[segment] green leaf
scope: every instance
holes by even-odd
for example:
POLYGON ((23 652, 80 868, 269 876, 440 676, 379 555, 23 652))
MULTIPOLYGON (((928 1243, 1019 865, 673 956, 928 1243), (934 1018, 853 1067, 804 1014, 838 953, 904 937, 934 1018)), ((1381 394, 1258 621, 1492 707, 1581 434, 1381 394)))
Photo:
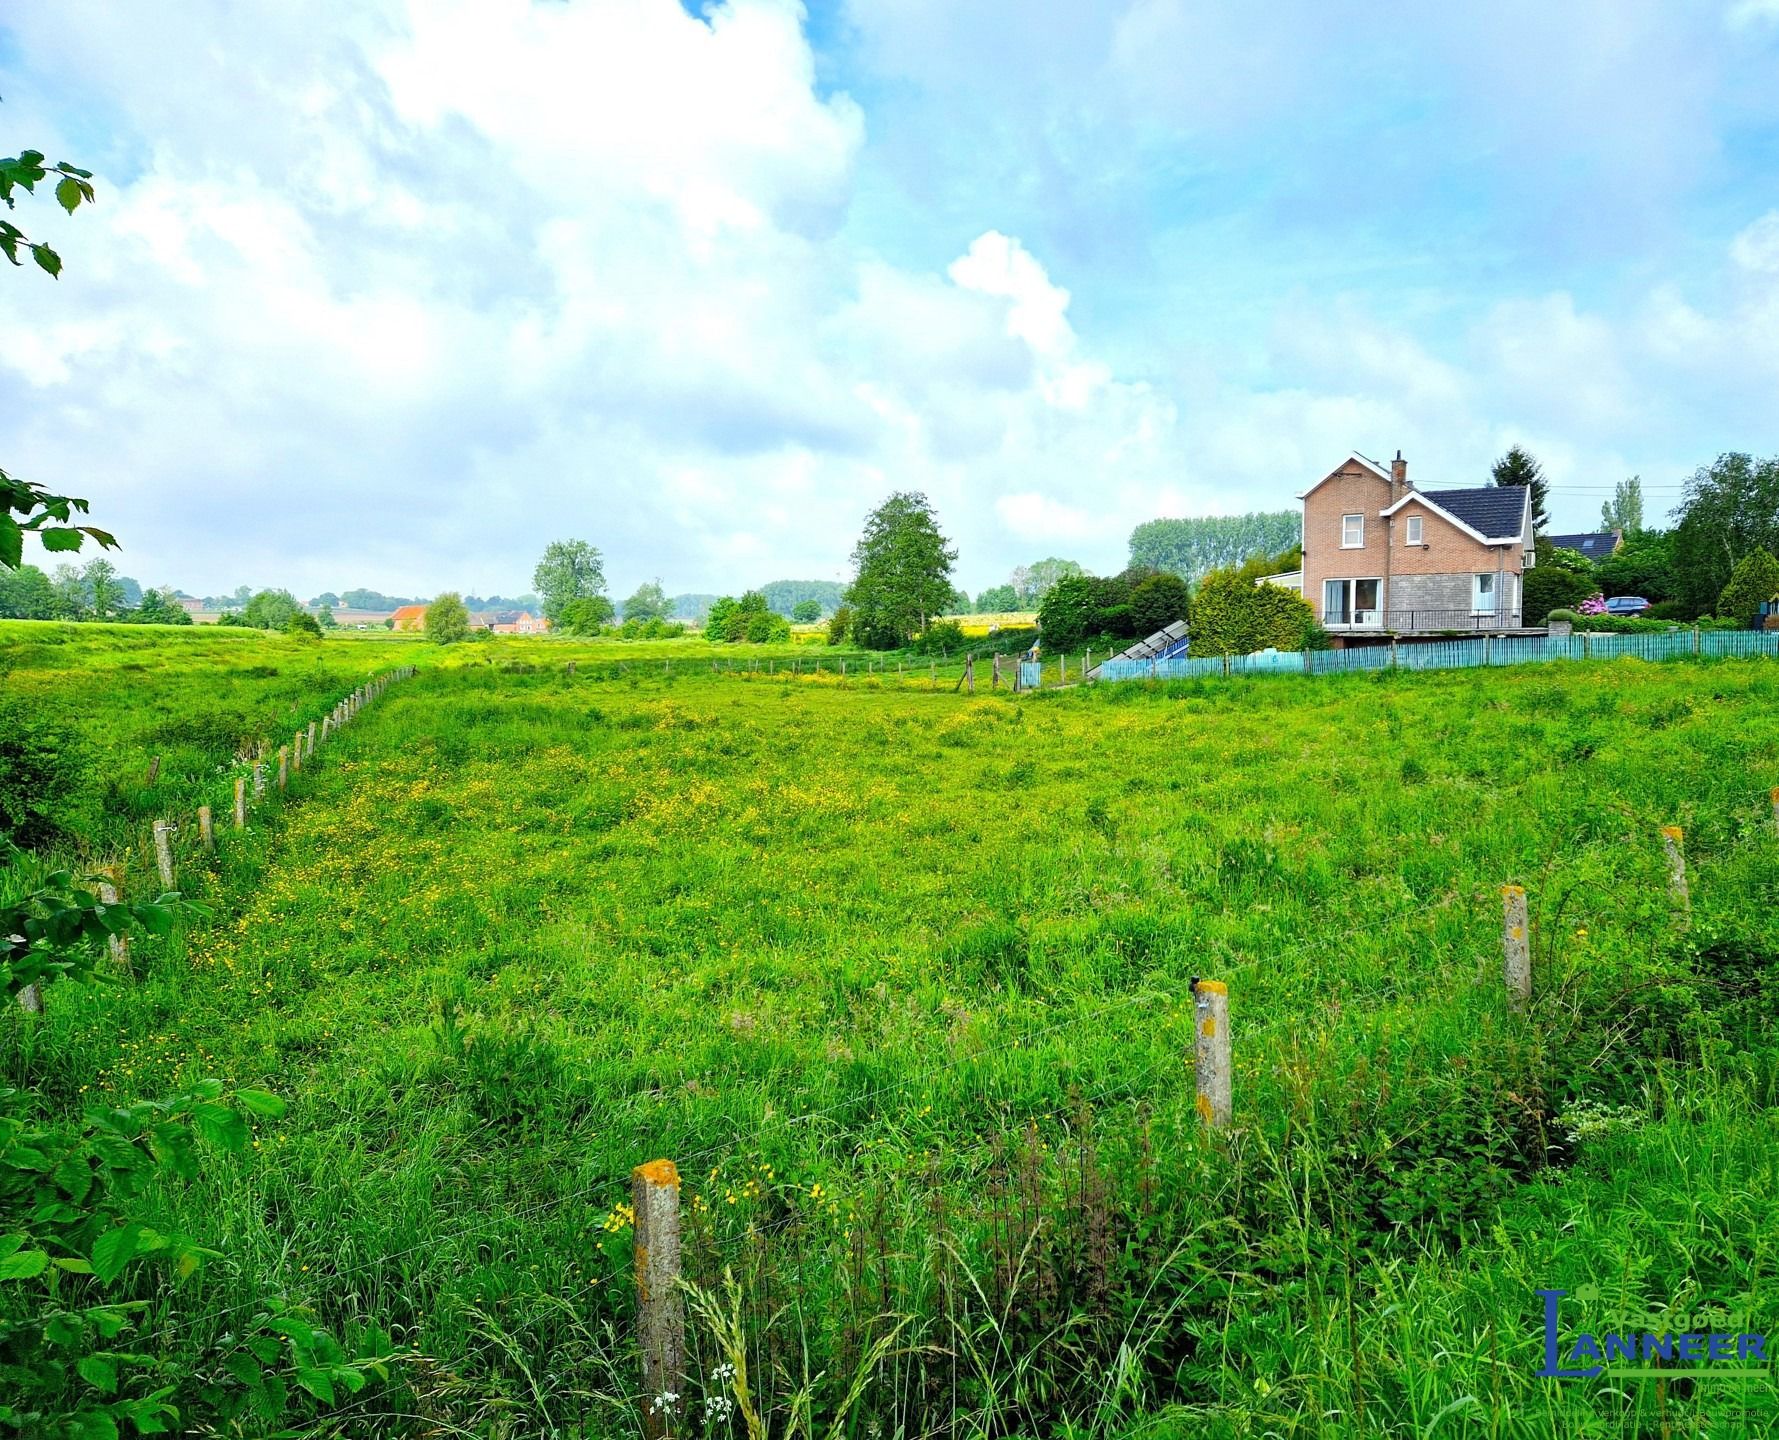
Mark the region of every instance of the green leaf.
POLYGON ((263 1372, 261 1365, 252 1355, 237 1351, 226 1358, 224 1364, 229 1373, 244 1386, 257 1386, 262 1378, 263 1372))
POLYGON ((118 1440, 119 1432, 115 1421, 110 1414, 103 1411, 86 1411, 72 1417, 72 1423, 76 1428, 70 1432, 81 1440, 118 1440))
POLYGON ((288 1107, 286 1102, 280 1097, 267 1091, 249 1088, 238 1090, 235 1097, 240 1104, 252 1114, 272 1118, 281 1118, 286 1114, 288 1107))
POLYGON ((78 528, 64 527, 51 527, 36 532, 45 550, 55 552, 80 550, 83 541, 82 534, 78 528))
POLYGON ((37 265, 53 278, 59 276, 62 266, 61 258, 47 244, 37 243, 30 246, 37 265))
POLYGON ((281 1317, 267 1322, 264 1328, 271 1332, 283 1335, 304 1346, 313 1346, 315 1333, 312 1327, 295 1317, 281 1317))
POLYGON ((80 1275, 91 1275, 93 1271, 91 1266, 86 1260, 72 1257, 62 1257, 54 1260, 54 1265, 68 1273, 80 1275))
POLYGON ((109 1283, 117 1277, 138 1251, 141 1227, 133 1223, 107 1230, 94 1245, 92 1256, 93 1273, 103 1283, 109 1283))
POLYGON ((312 1369, 301 1369, 296 1372, 295 1380, 300 1386, 318 1399, 331 1406, 335 1403, 335 1395, 332 1378, 327 1371, 312 1369))
POLYGON ((206 1101, 194 1107, 193 1118, 199 1132, 207 1139, 223 1148, 233 1151, 242 1149, 250 1137, 245 1121, 238 1113, 224 1105, 206 1101))
POLYGON ((58 184, 55 191, 56 199, 69 214, 73 214, 83 198, 82 189, 77 181, 72 177, 62 179, 58 184))
POLYGON ((0 1260, 0 1281, 34 1278, 46 1269, 49 1259, 47 1252, 39 1249, 17 1251, 0 1260))
POLYGON ((117 1367, 114 1361, 100 1355, 90 1355, 80 1359, 75 1366, 79 1375, 102 1394, 114 1394, 118 1385, 117 1367))

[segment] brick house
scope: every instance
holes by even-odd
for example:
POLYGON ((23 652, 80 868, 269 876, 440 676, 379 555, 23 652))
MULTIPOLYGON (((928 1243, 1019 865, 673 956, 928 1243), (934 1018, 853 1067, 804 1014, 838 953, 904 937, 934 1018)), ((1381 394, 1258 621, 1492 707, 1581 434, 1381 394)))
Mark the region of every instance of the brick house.
POLYGON ((426 604, 409 604, 397 607, 391 616, 392 628, 398 631, 419 631, 424 629, 426 604))
POLYGON ((1423 633, 1453 630, 1501 631, 1521 628, 1521 576, 1534 561, 1530 490, 1524 486, 1421 490, 1411 485, 1400 452, 1388 470, 1356 453, 1300 495, 1304 507, 1302 592, 1324 627, 1334 633, 1368 632, 1423 633))

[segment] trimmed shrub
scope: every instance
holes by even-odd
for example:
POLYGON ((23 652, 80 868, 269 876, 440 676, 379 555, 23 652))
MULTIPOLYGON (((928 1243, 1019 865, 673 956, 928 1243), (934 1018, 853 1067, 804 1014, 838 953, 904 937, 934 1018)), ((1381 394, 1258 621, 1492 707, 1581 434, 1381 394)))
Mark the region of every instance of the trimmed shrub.
POLYGON ((1312 607, 1299 593, 1279 586, 1252 581, 1233 571, 1218 571, 1204 577, 1194 598, 1190 654, 1196 656, 1249 653, 1268 648, 1290 651, 1308 647, 1317 628, 1312 607))

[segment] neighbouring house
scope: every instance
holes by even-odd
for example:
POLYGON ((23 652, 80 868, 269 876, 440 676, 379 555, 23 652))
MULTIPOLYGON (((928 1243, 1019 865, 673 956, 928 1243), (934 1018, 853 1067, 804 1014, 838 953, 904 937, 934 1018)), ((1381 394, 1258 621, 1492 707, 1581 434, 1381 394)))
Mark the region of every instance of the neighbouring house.
POLYGON ((1599 561, 1617 552, 1623 545, 1623 530, 1616 528, 1605 532, 1553 535, 1545 537, 1554 548, 1572 551, 1591 561, 1599 561))
POLYGON ((397 607, 390 617, 393 629, 397 631, 420 631, 424 629, 426 604, 410 604, 397 607))
POLYGON ((492 632, 498 634, 530 635, 547 633, 551 624, 546 618, 533 616, 528 612, 521 611, 514 613, 503 613, 489 626, 492 632))
POLYGON ((1388 470, 1356 452, 1302 494, 1304 551, 1301 590, 1323 627, 1336 635, 1356 632, 1435 633, 1454 630, 1499 631, 1521 628, 1521 577, 1533 561, 1531 492, 1524 486, 1420 490, 1411 484, 1400 452, 1388 470))

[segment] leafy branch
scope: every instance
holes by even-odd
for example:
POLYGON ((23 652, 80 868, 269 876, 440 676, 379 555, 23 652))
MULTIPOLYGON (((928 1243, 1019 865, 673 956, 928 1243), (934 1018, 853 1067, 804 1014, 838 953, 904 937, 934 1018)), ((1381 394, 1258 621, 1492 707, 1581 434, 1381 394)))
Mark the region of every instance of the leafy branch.
MULTIPOLYGON (((55 198, 71 216, 82 202, 93 204, 95 196, 90 172, 65 162, 48 167, 41 152, 25 150, 15 157, 0 158, 0 199, 9 211, 16 208, 15 190, 35 193, 37 184, 56 176, 55 198)), ((9 221, 0 220, 0 251, 16 266, 21 265, 20 250, 28 251, 39 267, 53 278, 59 277, 62 267, 60 256, 46 243, 31 241, 25 233, 9 221)))

